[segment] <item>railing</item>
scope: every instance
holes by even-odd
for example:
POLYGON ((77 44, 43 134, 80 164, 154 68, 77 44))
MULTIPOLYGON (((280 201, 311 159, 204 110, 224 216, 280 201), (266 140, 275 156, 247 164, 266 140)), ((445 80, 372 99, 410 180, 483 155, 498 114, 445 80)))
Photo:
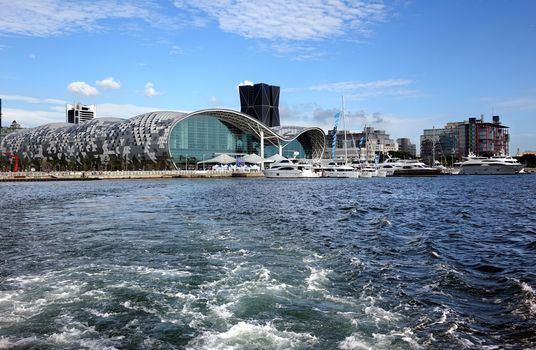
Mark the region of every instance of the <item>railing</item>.
POLYGON ((201 176, 205 175, 214 176, 220 176, 231 175, 234 173, 260 173, 260 170, 254 170, 243 168, 236 168, 238 169, 222 170, 175 170, 127 171, 62 171, 40 172, 36 171, 8 172, 0 172, 0 178, 52 178, 56 177, 61 178, 75 178, 108 177, 146 177, 169 176, 179 176, 183 175, 188 176, 201 176))

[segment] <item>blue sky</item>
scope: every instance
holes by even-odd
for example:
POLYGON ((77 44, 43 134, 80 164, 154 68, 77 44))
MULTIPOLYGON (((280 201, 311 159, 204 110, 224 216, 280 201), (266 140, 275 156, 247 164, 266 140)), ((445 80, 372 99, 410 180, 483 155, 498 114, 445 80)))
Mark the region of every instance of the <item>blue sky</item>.
POLYGON ((341 95, 345 98, 348 128, 360 131, 365 125, 386 130, 393 138, 408 137, 418 144, 423 128, 441 127, 447 122, 482 116, 490 122, 492 114, 500 115, 503 123, 511 128, 510 152, 536 149, 536 0, 505 1, 499 0, 399 1, 273 0, 268 3, 248 0, 148 0, 144 1, 112 0, 75 1, 43 0, 0 0, 0 97, 3 101, 4 127, 15 119, 26 128, 65 120, 64 103, 80 102, 97 105, 98 116, 130 117, 151 110, 191 111, 215 107, 239 109, 238 85, 245 82, 263 82, 281 86, 281 118, 284 125, 319 126, 326 130, 332 127, 334 113, 341 107, 341 95))

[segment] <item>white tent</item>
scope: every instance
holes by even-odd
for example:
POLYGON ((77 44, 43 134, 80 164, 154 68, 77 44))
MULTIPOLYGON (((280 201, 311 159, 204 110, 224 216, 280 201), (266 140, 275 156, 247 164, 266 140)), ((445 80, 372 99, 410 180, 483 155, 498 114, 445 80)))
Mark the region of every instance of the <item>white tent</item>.
POLYGON ((236 161, 236 159, 226 154, 221 154, 211 159, 210 159, 198 162, 196 163, 199 164, 208 163, 227 164, 235 163, 236 161))
POLYGON ((275 162, 287 159, 285 157, 278 154, 274 154, 273 156, 266 158, 266 161, 271 162, 275 162))
POLYGON ((270 162, 256 154, 250 154, 243 157, 243 161, 244 163, 257 164, 268 162, 270 162))

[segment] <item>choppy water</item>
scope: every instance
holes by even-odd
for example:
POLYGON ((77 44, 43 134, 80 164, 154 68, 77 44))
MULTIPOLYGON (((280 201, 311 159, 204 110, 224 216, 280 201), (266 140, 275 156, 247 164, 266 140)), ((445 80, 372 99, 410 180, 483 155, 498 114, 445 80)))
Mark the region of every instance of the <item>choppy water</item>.
POLYGON ((110 181, 55 183, 1 183, 0 193, 0 349, 380 349, 515 349, 536 347, 536 175, 485 177, 393 178, 365 180, 335 179, 295 180, 242 179, 212 180, 110 181))

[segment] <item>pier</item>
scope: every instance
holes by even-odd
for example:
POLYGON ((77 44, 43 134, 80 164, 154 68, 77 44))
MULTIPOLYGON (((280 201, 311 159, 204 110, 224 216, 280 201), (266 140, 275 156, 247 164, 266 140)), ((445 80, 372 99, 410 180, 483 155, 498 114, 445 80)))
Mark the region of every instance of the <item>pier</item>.
POLYGON ((182 178, 211 178, 252 177, 264 177, 263 173, 259 171, 227 171, 205 170, 170 170, 168 171, 69 171, 47 172, 0 172, 0 182, 54 181, 74 181, 97 180, 111 180, 134 179, 159 179, 182 178))

